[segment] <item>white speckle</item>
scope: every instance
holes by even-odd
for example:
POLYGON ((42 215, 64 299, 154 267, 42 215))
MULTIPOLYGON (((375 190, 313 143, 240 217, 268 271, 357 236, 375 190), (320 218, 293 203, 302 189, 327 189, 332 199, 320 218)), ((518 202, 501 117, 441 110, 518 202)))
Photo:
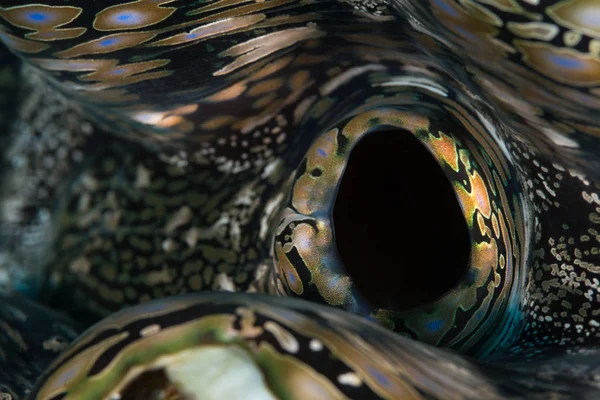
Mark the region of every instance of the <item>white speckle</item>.
POLYGON ((161 329, 160 325, 156 324, 152 324, 141 329, 139 334, 143 337, 148 337, 157 334, 161 329))
POLYGON ((447 90, 443 87, 431 80, 419 77, 404 76, 390 79, 384 83, 378 84, 378 86, 402 86, 417 87, 439 95, 445 97, 449 96, 447 90))
POLYGON ((295 337, 289 332, 281 326, 271 321, 267 321, 264 325, 265 330, 269 331, 275 337, 282 348, 286 351, 291 354, 296 354, 299 350, 299 344, 295 337))
POLYGON ((578 143, 569 138, 563 134, 548 128, 541 128, 541 131, 554 143, 559 146, 570 148, 577 148, 579 147, 578 143))
POLYGON ((351 68, 344 72, 336 76, 323 84, 320 89, 320 94, 324 96, 328 95, 334 91, 343 84, 364 73, 374 71, 385 71, 387 68, 382 65, 376 64, 369 64, 364 66, 351 68))
POLYGON ((283 192, 271 199, 266 203, 265 208, 264 217, 261 219, 260 224, 259 237, 264 240, 269 232, 269 226, 270 218, 275 210, 276 210, 284 198, 283 192))
POLYGON ((164 252, 168 253, 174 251, 177 247, 177 243, 173 240, 170 238, 168 238, 162 242, 162 248, 164 252))
POLYGON ((136 175, 136 179, 134 185, 135 189, 142 189, 148 187, 150 184, 151 171, 140 164, 140 165, 137 166, 136 175))
POLYGON ((82 256, 75 259, 70 263, 70 270, 76 274, 79 275, 87 275, 89 272, 91 268, 91 263, 87 258, 82 256))
POLYGON ((172 215, 170 219, 167 222, 164 229, 168 233, 175 231, 179 227, 186 224, 191 221, 193 215, 190 207, 186 206, 182 206, 176 213, 172 215))
POLYGON ((546 181, 543 181, 543 184, 547 191, 552 197, 556 197, 556 193, 550 188, 546 181))
POLYGON ((193 227, 184 233, 183 237, 189 247, 191 248, 195 247, 200 236, 200 232, 198 228, 194 227, 193 227))
POLYGON ((59 352, 63 350, 68 346, 68 342, 66 342, 60 338, 56 336, 54 336, 47 340, 46 340, 42 343, 44 350, 48 350, 56 352, 59 352))
POLYGON ((280 159, 276 159, 265 166, 261 175, 261 178, 265 178, 269 176, 280 167, 282 163, 280 159))
POLYGON ((234 283, 232 278, 228 276, 224 273, 219 273, 215 278, 215 280, 212 286, 212 290, 222 291, 235 292, 236 290, 234 283))
POLYGON ((340 384, 342 384, 354 387, 359 387, 362 385, 362 381, 355 373, 351 372, 348 372, 343 374, 339 375, 337 379, 340 384))
POLYGON ((309 346, 310 350, 315 351, 315 352, 320 351, 323 349, 323 345, 319 340, 315 339, 311 339, 310 343, 309 341, 309 346))

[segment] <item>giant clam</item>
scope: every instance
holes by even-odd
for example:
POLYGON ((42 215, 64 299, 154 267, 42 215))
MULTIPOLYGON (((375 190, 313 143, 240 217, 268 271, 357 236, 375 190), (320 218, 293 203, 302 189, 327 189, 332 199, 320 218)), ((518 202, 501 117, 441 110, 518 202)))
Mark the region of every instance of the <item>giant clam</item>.
POLYGON ((600 394, 598 340, 600 335, 599 186, 600 33, 597 2, 589 0, 259 0, 222 0, 49 1, 29 4, 6 0, 0 5, 0 39, 15 56, 2 49, 0 126, 3 131, 0 233, 3 310, 0 314, 0 397, 33 399, 326 398, 446 399, 459 398, 597 398, 600 394), (80 330, 80 325, 89 327, 71 346, 51 361, 80 330))

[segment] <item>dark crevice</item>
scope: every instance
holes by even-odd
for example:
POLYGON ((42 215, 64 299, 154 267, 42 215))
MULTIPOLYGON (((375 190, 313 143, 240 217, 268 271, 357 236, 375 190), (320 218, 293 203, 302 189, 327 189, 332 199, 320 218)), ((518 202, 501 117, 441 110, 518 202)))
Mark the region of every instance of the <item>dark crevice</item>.
POLYGON ((164 370, 160 369, 146 370, 129 383, 121 392, 120 400, 148 400, 185 399, 184 395, 179 392, 175 385, 170 382, 164 370))
POLYGON ((419 140, 407 131, 392 130, 374 132, 367 135, 352 149, 347 166, 341 180, 333 212, 336 245, 344 266, 359 290, 375 306, 395 310, 406 310, 433 302, 455 287, 467 270, 470 254, 470 239, 467 226, 452 186, 438 163, 419 140))

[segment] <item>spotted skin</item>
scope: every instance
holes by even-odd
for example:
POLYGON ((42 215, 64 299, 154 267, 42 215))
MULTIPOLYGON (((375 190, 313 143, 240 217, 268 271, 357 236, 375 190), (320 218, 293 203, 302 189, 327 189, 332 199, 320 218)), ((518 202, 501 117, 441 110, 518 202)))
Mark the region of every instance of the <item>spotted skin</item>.
MULTIPOLYGON (((534 370, 519 378, 517 372, 462 359, 444 349, 432 354, 427 346, 392 333, 356 317, 331 308, 293 299, 278 299, 261 295, 233 294, 229 296, 214 293, 189 295, 156 301, 119 312, 86 331, 47 371, 29 397, 37 399, 104 398, 117 397, 127 392, 127 385, 136 379, 144 379, 143 371, 163 366, 161 360, 190 348, 235 347, 247 352, 260 369, 272 392, 279 398, 313 398, 334 399, 349 398, 372 399, 484 398, 499 399, 526 393, 534 394, 531 398, 547 398, 549 392, 543 379, 536 380, 534 370), (419 368, 439 361, 440 357, 455 368, 449 369, 419 368), (490 370, 507 380, 505 387, 495 385, 490 370), (525 386, 526 382, 535 386, 535 392, 525 386), (311 391, 305 386, 311 381, 311 391)), ((575 396, 585 396, 595 392, 592 383, 577 386, 575 396)), ((560 395, 565 390, 557 380, 560 395)))
MULTIPOLYGON (((346 369, 338 375, 310 375, 332 398, 357 397, 348 382, 379 398, 472 398, 597 397, 596 373, 600 299, 598 257, 600 199, 598 192, 600 37, 592 17, 598 8, 592 0, 534 2, 525 0, 331 1, 309 2, 295 0, 186 2, 175 0, 150 0, 30 4, 8 0, 0 8, 0 40, 23 61, 16 112, 8 129, 0 194, 1 271, 4 284, 90 324, 122 308, 171 295, 210 290, 252 292, 297 297, 349 311, 411 338, 411 342, 339 314, 296 299, 285 301, 218 295, 207 300, 231 305, 224 312, 233 318, 238 304, 260 308, 258 329, 284 324, 292 341, 309 336, 358 345, 362 339, 371 346, 358 357, 366 360, 371 352, 389 369, 368 381, 364 371, 346 369), (337 251, 330 211, 349 158, 359 138, 390 128, 411 133, 431 153, 452 186, 472 241, 467 274, 449 292, 434 301, 405 311, 375 304, 346 271, 337 251), (311 333, 287 320, 295 309, 323 330, 311 333), (403 392, 381 389, 381 382, 397 382, 403 392), (415 376, 426 368, 435 376, 415 376), (361 336, 347 339, 346 329, 361 336), (454 353, 427 346, 449 347, 454 353)), ((77 379, 85 382, 92 365, 81 341, 37 385, 53 384, 51 374, 62 361, 67 368, 81 351, 84 367, 77 379)), ((275 334, 265 342, 278 343, 290 364, 313 370, 321 365, 286 350, 275 334)), ((188 320, 210 330, 226 329, 207 312, 193 311, 188 320)), ((298 388, 281 376, 271 379, 281 398, 294 398, 298 388)), ((98 390, 110 391, 118 384, 119 370, 104 366, 109 377, 98 390)), ((105 360, 138 356, 137 352, 115 347, 105 360)), ((257 342, 241 333, 236 345, 254 347, 257 342)), ((167 311, 165 319, 178 329, 180 322, 167 311)), ((127 323, 135 324, 139 315, 126 311, 127 323)), ((27 370, 29 385, 41 368, 27 370)), ((70 394, 86 388, 73 380, 70 394)), ((16 371, 4 378, 8 382, 25 374, 16 371)), ((149 347, 161 351, 161 335, 149 347)), ((195 347, 187 342, 174 353, 195 347)), ((101 324, 87 334, 98 334, 101 324)))
POLYGON ((126 147, 113 146, 98 154, 97 161, 74 183, 64 216, 59 240, 61 251, 44 292, 57 304, 73 304, 69 311, 89 321, 91 315, 107 315, 122 306, 174 294, 204 290, 248 290, 259 285, 256 276, 269 253, 267 243, 258 226, 251 226, 255 236, 250 240, 230 234, 230 230, 253 223, 253 217, 261 211, 257 208, 271 193, 270 182, 277 182, 277 174, 253 177, 248 173, 222 177, 208 182, 209 171, 202 168, 182 168, 154 159, 139 145, 134 144, 126 147), (219 196, 209 196, 218 189, 219 196))
POLYGON ((523 280, 521 275, 514 272, 524 270, 521 248, 525 238, 523 215, 514 210, 522 208, 518 185, 512 181, 513 173, 506 163, 494 165, 501 155, 501 151, 484 142, 468 143, 467 140, 478 140, 476 134, 461 143, 451 124, 444 127, 437 121, 422 115, 391 109, 377 109, 362 113, 348 121, 340 129, 336 128, 317 138, 298 169, 288 206, 274 241, 276 283, 272 289, 274 294, 298 296, 335 306, 340 306, 353 312, 370 316, 398 331, 432 344, 449 346, 465 352, 478 352, 472 346, 490 349, 481 338, 488 334, 488 330, 506 323, 504 319, 519 320, 520 316, 495 311, 501 309, 513 309, 518 307, 523 280), (333 205, 336 191, 336 183, 340 180, 349 155, 358 140, 378 126, 406 130, 417 137, 437 159, 453 185, 471 236, 470 268, 454 289, 426 307, 421 307, 413 312, 400 312, 389 307, 377 308, 361 296, 359 282, 353 282, 337 252, 334 241, 333 205), (488 291, 484 295, 476 293, 481 289, 488 291), (511 199, 505 193, 515 193, 511 199))
POLYGON ((0 313, 0 342, 2 349, 0 353, 0 399, 9 400, 21 398, 30 391, 36 380, 61 351, 82 332, 81 325, 62 313, 54 311, 16 293, 11 292, 0 295, 2 306, 0 313))

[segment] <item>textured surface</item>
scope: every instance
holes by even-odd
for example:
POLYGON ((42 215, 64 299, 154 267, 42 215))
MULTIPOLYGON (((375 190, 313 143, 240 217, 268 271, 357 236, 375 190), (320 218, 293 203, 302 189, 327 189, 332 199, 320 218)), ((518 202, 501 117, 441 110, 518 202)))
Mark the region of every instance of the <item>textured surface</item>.
MULTIPOLYGON (((209 290, 264 293, 302 298, 357 314, 413 340, 393 339, 401 358, 389 364, 409 372, 432 367, 440 380, 448 380, 463 366, 499 396, 586 396, 598 383, 596 348, 600 335, 600 228, 600 140, 600 38, 595 1, 455 0, 189 1, 151 0, 29 4, 6 0, 0 8, 0 38, 21 61, 2 53, 0 119, 3 165, 0 187, 0 277, 2 284, 65 313, 87 326, 125 307, 168 296, 209 290), (380 131, 412 136, 427 150, 450 184, 469 235, 468 262, 464 266, 434 221, 447 205, 392 209, 394 195, 384 182, 408 182, 407 175, 432 180, 417 165, 374 171, 382 187, 362 194, 383 235, 378 253, 362 257, 359 274, 342 255, 335 231, 335 200, 352 154, 380 131), (444 252, 428 277, 406 272, 426 263, 416 252, 444 252), (378 216, 384 205, 407 219, 378 216), (436 268, 456 270, 456 278, 436 272, 436 268), (426 302, 413 293, 433 292, 426 302), (419 224, 419 238, 411 234, 411 225, 419 224), (426 346, 448 347, 453 354, 426 346), (444 287, 436 280, 451 279, 444 287)), ((402 383, 417 395, 450 398, 442 385, 423 389, 424 377, 402 383)), ((357 325, 362 335, 384 359, 390 357, 376 329, 357 325)), ((477 398, 459 378, 454 397, 477 398)), ((339 321, 324 329, 343 336, 339 321)), ((404 188, 402 197, 413 197, 418 186, 404 188)), ((379 154, 392 154, 373 147, 373 165, 379 154)), ((264 300, 266 308, 278 306, 277 300, 264 300)), ((374 248, 353 243, 356 252, 374 248)), ((23 374, 12 370, 7 383, 23 374)), ((29 385, 42 366, 27 377, 29 385)))
POLYGON ((81 331, 81 326, 63 314, 51 310, 13 293, 9 295, 1 295, 0 322, 0 398, 7 400, 20 397, 29 391, 39 376, 47 366, 81 331))
POLYGON ((187 349, 219 349, 236 348, 245 353, 262 372, 270 392, 280 399, 418 399, 439 398, 497 399, 514 397, 535 398, 548 398, 549 392, 574 398, 592 398, 597 391, 594 383, 583 378, 594 371, 593 362, 598 353, 560 354, 560 364, 548 357, 556 366, 549 370, 532 363, 533 368, 511 370, 464 360, 445 350, 431 351, 430 347, 392 333, 358 318, 333 309, 294 299, 279 299, 257 295, 229 294, 195 294, 167 300, 160 300, 117 313, 84 333, 47 372, 42 383, 33 390, 32 398, 49 399, 69 399, 136 398, 127 396, 129 386, 152 385, 142 371, 167 368, 171 360, 187 349), (570 364, 590 366, 574 373, 570 364))

